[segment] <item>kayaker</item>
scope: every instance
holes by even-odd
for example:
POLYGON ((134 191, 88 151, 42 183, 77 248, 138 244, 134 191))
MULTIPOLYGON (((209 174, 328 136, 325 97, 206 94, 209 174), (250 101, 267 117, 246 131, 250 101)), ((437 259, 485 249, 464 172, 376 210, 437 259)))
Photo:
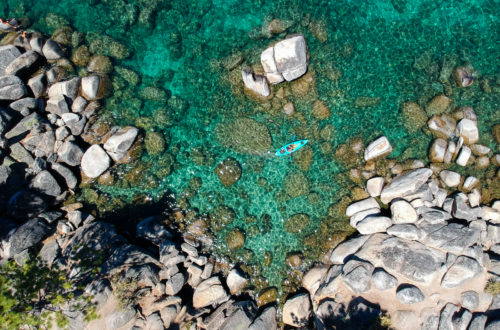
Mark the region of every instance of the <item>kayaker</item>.
POLYGON ((288 152, 292 152, 295 148, 296 147, 295 144, 291 144, 287 146, 287 150, 288 152))

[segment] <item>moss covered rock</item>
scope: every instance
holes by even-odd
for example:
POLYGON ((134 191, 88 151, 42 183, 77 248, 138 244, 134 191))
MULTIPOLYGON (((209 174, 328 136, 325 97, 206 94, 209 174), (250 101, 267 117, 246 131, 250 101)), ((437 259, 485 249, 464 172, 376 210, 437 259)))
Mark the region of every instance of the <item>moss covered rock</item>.
POLYGON ((426 113, 417 103, 411 102, 407 102, 403 104, 402 112, 404 121, 404 126, 408 133, 414 133, 421 129, 426 123, 428 118, 426 113))
POLYGON ((358 108, 373 107, 378 105, 381 101, 379 97, 359 97, 355 99, 354 104, 355 107, 358 108))
POLYGON ((283 180, 284 184, 283 183, 284 190, 288 195, 292 197, 296 197, 306 195, 309 193, 309 183, 305 175, 301 172, 296 171, 292 171, 287 174, 283 180))
POLYGON ((432 99, 426 104, 425 110, 428 116, 430 117, 434 115, 438 115, 443 113, 447 111, 451 106, 452 102, 452 100, 446 96, 442 94, 436 96, 432 99))
POLYGON ((493 135, 495 138, 498 144, 499 143, 500 145, 500 124, 496 124, 498 125, 493 126, 492 131, 493 135))
POLYGON ((53 31, 62 26, 67 26, 69 25, 69 21, 63 17, 58 15, 54 13, 48 13, 45 17, 45 24, 49 29, 53 31))
POLYGON ((240 118, 231 122, 224 122, 218 125, 216 129, 216 135, 219 142, 225 147, 230 148, 239 153, 248 154, 262 154, 268 151, 271 147, 271 136, 266 126, 248 118, 240 118))
POLYGON ((52 35, 51 39, 62 45, 71 45, 72 43, 72 35, 73 31, 71 27, 67 26, 62 26, 58 28, 57 28, 52 35))
POLYGON ((227 158, 222 162, 217 165, 215 169, 215 172, 219 178, 220 182, 225 186, 228 187, 230 186, 240 179, 242 171, 241 172, 241 167, 238 161, 233 158, 227 158))
POLYGON ((160 88, 152 87, 145 87, 140 90, 139 95, 142 98, 146 100, 158 102, 162 103, 166 103, 168 99, 168 95, 167 95, 166 91, 160 88))
POLYGON ((110 60, 107 56, 99 55, 94 55, 90 60, 90 61, 87 68, 89 72, 103 73, 107 74, 112 72, 113 68, 112 64, 110 60))
POLYGON ((315 118, 318 119, 322 120, 327 118, 330 117, 331 113, 329 108, 328 107, 324 102, 317 100, 314 104, 313 106, 312 113, 315 118))
POLYGON ((148 153, 148 154, 152 155, 156 155, 160 154, 164 152, 166 146, 166 142, 164 137, 162 133, 158 132, 148 132, 146 133, 145 142, 145 146, 148 153))
POLYGON ((290 233, 297 233, 301 231, 305 228, 306 228, 309 223, 310 219, 308 215, 304 213, 298 213, 300 214, 295 214, 293 215, 284 222, 284 230, 290 233))
POLYGON ((258 297, 257 302, 258 306, 261 307, 274 302, 278 299, 278 292, 276 288, 274 287, 269 287, 271 288, 267 288, 260 293, 258 297))
POLYGON ((129 84, 133 86, 135 86, 140 82, 140 78, 138 74, 134 71, 130 69, 121 66, 117 66, 116 68, 115 66, 115 70, 121 78, 123 78, 129 84))
POLYGON ((212 213, 210 215, 210 224, 213 230, 218 231, 222 229, 225 226, 233 222, 236 216, 234 211, 230 208, 226 206, 222 205, 217 207, 216 207, 212 213))
POLYGON ((311 147, 306 145, 305 147, 304 147, 295 154, 295 159, 294 157, 295 162, 299 165, 300 170, 305 172, 309 170, 311 165, 313 161, 314 155, 313 151, 311 147))
POLYGON ((89 48, 91 53, 96 54, 108 56, 118 59, 122 59, 126 58, 130 56, 130 52, 128 48, 114 39, 108 36, 95 33, 87 33, 87 40, 91 46, 89 48))
POLYGON ((245 236, 244 232, 240 229, 236 228, 237 229, 232 229, 227 235, 225 240, 228 247, 232 250, 236 250, 244 246, 245 240, 245 236))

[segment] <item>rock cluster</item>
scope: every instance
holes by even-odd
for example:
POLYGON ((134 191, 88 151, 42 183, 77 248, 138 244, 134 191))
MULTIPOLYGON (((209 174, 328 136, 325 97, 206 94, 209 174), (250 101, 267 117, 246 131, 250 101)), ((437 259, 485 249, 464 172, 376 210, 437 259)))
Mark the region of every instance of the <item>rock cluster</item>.
MULTIPOLYGON (((308 291, 312 305, 308 309, 316 323, 325 327, 334 326, 346 327, 345 317, 355 312, 358 303, 370 306, 369 310, 378 315, 383 311, 388 312, 394 328, 427 329, 464 328, 484 329, 487 322, 494 323, 488 315, 498 308, 498 293, 488 292, 485 287, 499 281, 497 246, 500 242, 500 233, 497 229, 500 219, 500 202, 495 202, 490 206, 480 204, 481 197, 478 190, 468 194, 470 186, 453 177, 452 172, 435 171, 420 164, 389 181, 381 177, 373 177, 368 180, 366 189, 371 197, 351 203, 346 209, 351 225, 359 231, 359 236, 349 239, 332 250, 328 263, 315 266, 304 276, 302 284, 308 291), (462 189, 458 191, 447 191, 451 186, 462 189)), ((284 310, 284 323, 297 327, 304 326, 303 319, 296 317, 297 312, 288 312, 284 310)), ((468 178, 468 182, 478 183, 476 178, 468 178)))
POLYGON ((278 42, 273 46, 268 48, 261 53, 261 63, 264 70, 264 75, 254 74, 251 69, 245 68, 242 69, 242 77, 246 88, 261 96, 265 97, 269 96, 271 92, 269 87, 269 83, 274 85, 284 81, 291 81, 300 77, 306 73, 307 69, 307 49, 305 39, 303 35, 292 35, 285 39, 278 42))

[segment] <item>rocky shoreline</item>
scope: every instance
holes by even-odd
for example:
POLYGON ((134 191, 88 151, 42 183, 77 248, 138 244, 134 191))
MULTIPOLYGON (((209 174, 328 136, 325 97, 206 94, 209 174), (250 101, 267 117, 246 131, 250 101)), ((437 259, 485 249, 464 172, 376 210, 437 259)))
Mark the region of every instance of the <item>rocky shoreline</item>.
MULTIPOLYGON (((288 297, 281 308, 273 298, 267 300, 246 288, 249 279, 241 269, 234 268, 226 275, 218 269, 216 260, 209 252, 203 230, 180 233, 159 215, 145 219, 135 227, 134 244, 118 233, 115 226, 84 212, 82 203, 62 204, 79 184, 101 178, 112 165, 128 161, 142 140, 140 131, 134 127, 116 127, 97 136, 91 128, 100 106, 99 101, 110 93, 106 69, 90 70, 81 78, 62 74, 65 66, 73 66, 62 44, 33 32, 29 38, 13 32, 4 38, 0 51, 0 210, 6 216, 1 218, 0 254, 3 264, 10 258, 22 265, 34 253, 49 266, 63 269, 71 279, 90 274, 84 265, 89 263, 100 268, 96 274, 86 278, 82 295, 93 297, 100 319, 87 322, 81 310, 63 310, 73 329, 133 328, 148 329, 180 328, 185 329, 274 329, 279 326, 330 328, 364 328, 380 323, 383 316, 391 320, 391 327, 418 329, 495 329, 498 325, 499 293, 487 289, 491 284, 499 281, 500 205, 498 201, 482 205, 478 179, 472 176, 463 177, 458 173, 438 166, 454 162, 465 167, 474 156, 476 166, 499 165, 499 157, 486 146, 477 144, 479 136, 475 114, 472 108, 457 108, 454 117, 443 113, 450 106, 443 94, 429 106, 435 113, 428 123, 429 130, 435 135, 429 157, 433 163, 427 168, 417 160, 406 172, 395 162, 385 166, 393 175, 377 176, 376 169, 367 174, 366 198, 349 205, 346 210, 352 225, 360 234, 339 245, 329 253, 327 261, 314 267, 304 275, 301 288, 288 297)), ((269 62, 269 53, 276 52, 276 46, 264 50, 261 60, 267 76, 274 83, 296 78, 307 70, 305 41, 296 35, 286 43, 294 42, 298 61, 289 67, 269 62)), ((390 141, 383 136, 368 145, 364 152, 365 163, 371 165, 392 152, 390 141)), ((241 76, 247 87, 264 96, 269 92, 266 78, 244 69, 241 76)), ((100 54, 94 62, 108 63, 100 54)), ((170 217, 183 217, 182 213, 171 212, 170 217)))

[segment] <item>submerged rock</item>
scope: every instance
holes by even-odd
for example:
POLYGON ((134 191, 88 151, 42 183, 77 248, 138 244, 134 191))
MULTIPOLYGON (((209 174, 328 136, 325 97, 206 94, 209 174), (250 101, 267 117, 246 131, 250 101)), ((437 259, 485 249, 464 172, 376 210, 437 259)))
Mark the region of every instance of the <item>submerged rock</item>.
POLYGON ((437 95, 439 96, 435 96, 432 100, 428 102, 425 108, 425 112, 426 111, 428 116, 438 115, 444 113, 450 107, 452 103, 451 99, 444 95, 437 95))
POLYGON ((294 197, 303 196, 309 194, 309 183, 306 176, 301 172, 294 171, 290 171, 285 177, 283 181, 285 182, 283 186, 284 190, 289 196, 294 197))
POLYGON ((310 219, 308 215, 304 213, 298 213, 300 214, 295 214, 293 215, 288 219, 284 222, 284 230, 290 233, 298 233, 308 226, 310 219))
POLYGON ((402 110, 404 122, 403 123, 406 130, 410 133, 414 133, 421 129, 426 123, 428 118, 424 110, 417 104, 413 102, 405 102, 403 106, 402 110))
POLYGON ((222 205, 215 208, 213 212, 210 215, 210 224, 212 228, 216 231, 218 231, 222 229, 225 225, 232 223, 236 215, 234 211, 230 208, 222 205))
POLYGON ((252 119, 246 118, 239 118, 231 122, 224 122, 218 125, 216 131, 216 135, 218 140, 224 147, 231 148, 238 153, 258 155, 268 152, 271 147, 271 136, 266 126, 252 119))
POLYGON ((245 240, 245 235, 243 231, 237 228, 235 228, 228 233, 226 237, 226 243, 228 247, 232 250, 236 250, 244 246, 245 240))
POLYGON ((239 180, 241 176, 241 167, 238 161, 233 158, 227 158, 222 162, 217 165, 215 169, 215 172, 219 178, 220 181, 224 186, 229 187, 239 180))
POLYGON ((147 132, 146 134, 145 141, 144 141, 147 152, 151 155, 158 155, 164 152, 166 146, 166 142, 164 137, 162 133, 158 132, 147 132))

